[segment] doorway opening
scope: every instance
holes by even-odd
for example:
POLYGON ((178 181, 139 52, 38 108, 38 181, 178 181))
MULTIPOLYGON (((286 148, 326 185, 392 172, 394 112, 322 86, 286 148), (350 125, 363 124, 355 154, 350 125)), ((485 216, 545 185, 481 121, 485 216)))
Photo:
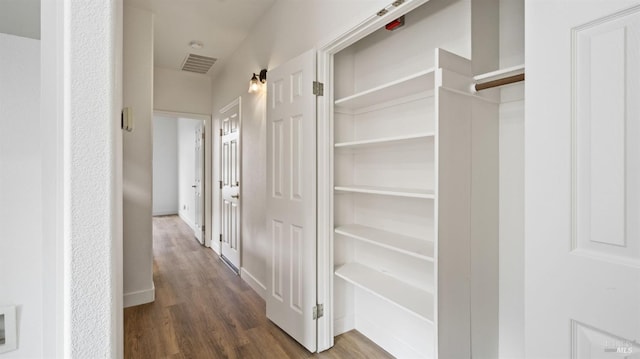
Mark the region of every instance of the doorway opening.
POLYGON ((205 145, 205 116, 178 113, 154 112, 153 121, 153 201, 152 212, 153 216, 178 215, 192 230, 195 238, 200 244, 205 245, 204 225, 205 213, 205 145))

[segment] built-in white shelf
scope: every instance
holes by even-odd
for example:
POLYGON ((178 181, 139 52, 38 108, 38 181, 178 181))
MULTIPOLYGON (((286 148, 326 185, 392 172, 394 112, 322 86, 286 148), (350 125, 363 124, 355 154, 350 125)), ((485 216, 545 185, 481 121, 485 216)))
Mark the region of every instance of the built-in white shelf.
POLYGON ((403 282, 393 277, 358 263, 349 263, 340 267, 335 271, 335 275, 354 285, 390 302, 404 309, 422 319, 433 322, 434 307, 433 294, 429 292, 403 282))
POLYGON ((374 228, 357 224, 349 224, 335 228, 335 233, 385 248, 411 256, 430 261, 433 261, 434 247, 432 238, 426 239, 416 238, 395 233, 374 228))
POLYGON ((407 142, 412 142, 418 140, 422 140, 432 138, 436 135, 432 132, 428 132, 426 133, 418 133, 399 136, 392 136, 381 138, 344 142, 337 143, 334 145, 336 149, 355 149, 362 148, 375 147, 392 144, 407 142))
POLYGON ((428 69, 406 77, 357 93, 353 95, 336 100, 334 105, 338 108, 353 110, 370 106, 426 91, 434 89, 434 69, 428 69))
POLYGON ((346 185, 344 186, 335 186, 336 191, 357 193, 361 193, 382 195, 414 198, 431 199, 435 198, 433 190, 417 189, 413 189, 395 188, 374 186, 352 185, 346 185))

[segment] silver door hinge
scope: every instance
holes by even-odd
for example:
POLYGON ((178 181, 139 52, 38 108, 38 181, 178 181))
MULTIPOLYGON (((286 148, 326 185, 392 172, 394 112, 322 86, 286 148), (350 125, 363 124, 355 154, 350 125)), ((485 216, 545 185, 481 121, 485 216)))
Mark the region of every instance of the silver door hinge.
POLYGON ((324 87, 323 83, 317 81, 313 81, 313 94, 317 96, 323 96, 324 92, 324 87))
POLYGON ((315 320, 319 318, 323 317, 324 311, 324 305, 322 304, 317 304, 317 305, 313 307, 313 319, 315 320))

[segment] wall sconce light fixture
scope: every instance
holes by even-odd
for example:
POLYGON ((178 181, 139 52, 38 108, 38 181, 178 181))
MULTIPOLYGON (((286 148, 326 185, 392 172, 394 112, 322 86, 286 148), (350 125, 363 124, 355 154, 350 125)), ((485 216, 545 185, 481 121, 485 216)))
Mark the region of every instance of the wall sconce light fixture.
POLYGON ((261 85, 266 83, 267 74, 267 70, 266 69, 262 69, 259 73, 260 74, 253 73, 253 75, 250 81, 249 88, 249 93, 255 93, 259 91, 261 87, 261 85))

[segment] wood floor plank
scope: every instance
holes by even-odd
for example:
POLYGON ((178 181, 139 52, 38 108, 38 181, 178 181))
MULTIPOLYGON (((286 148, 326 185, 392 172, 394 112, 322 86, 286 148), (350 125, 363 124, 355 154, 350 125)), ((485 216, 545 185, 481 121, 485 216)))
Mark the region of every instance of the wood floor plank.
POLYGON ((393 358, 389 354, 358 332, 353 331, 336 337, 334 348, 319 354, 312 354, 267 319, 265 313, 265 302, 238 276, 231 272, 212 250, 201 246, 194 238, 191 230, 178 216, 165 216, 153 218, 154 248, 154 280, 156 291, 156 300, 152 303, 124 309, 125 337, 125 359, 170 358, 174 359, 197 358, 227 358, 231 359, 272 358, 322 358, 326 359, 349 358, 393 358))

